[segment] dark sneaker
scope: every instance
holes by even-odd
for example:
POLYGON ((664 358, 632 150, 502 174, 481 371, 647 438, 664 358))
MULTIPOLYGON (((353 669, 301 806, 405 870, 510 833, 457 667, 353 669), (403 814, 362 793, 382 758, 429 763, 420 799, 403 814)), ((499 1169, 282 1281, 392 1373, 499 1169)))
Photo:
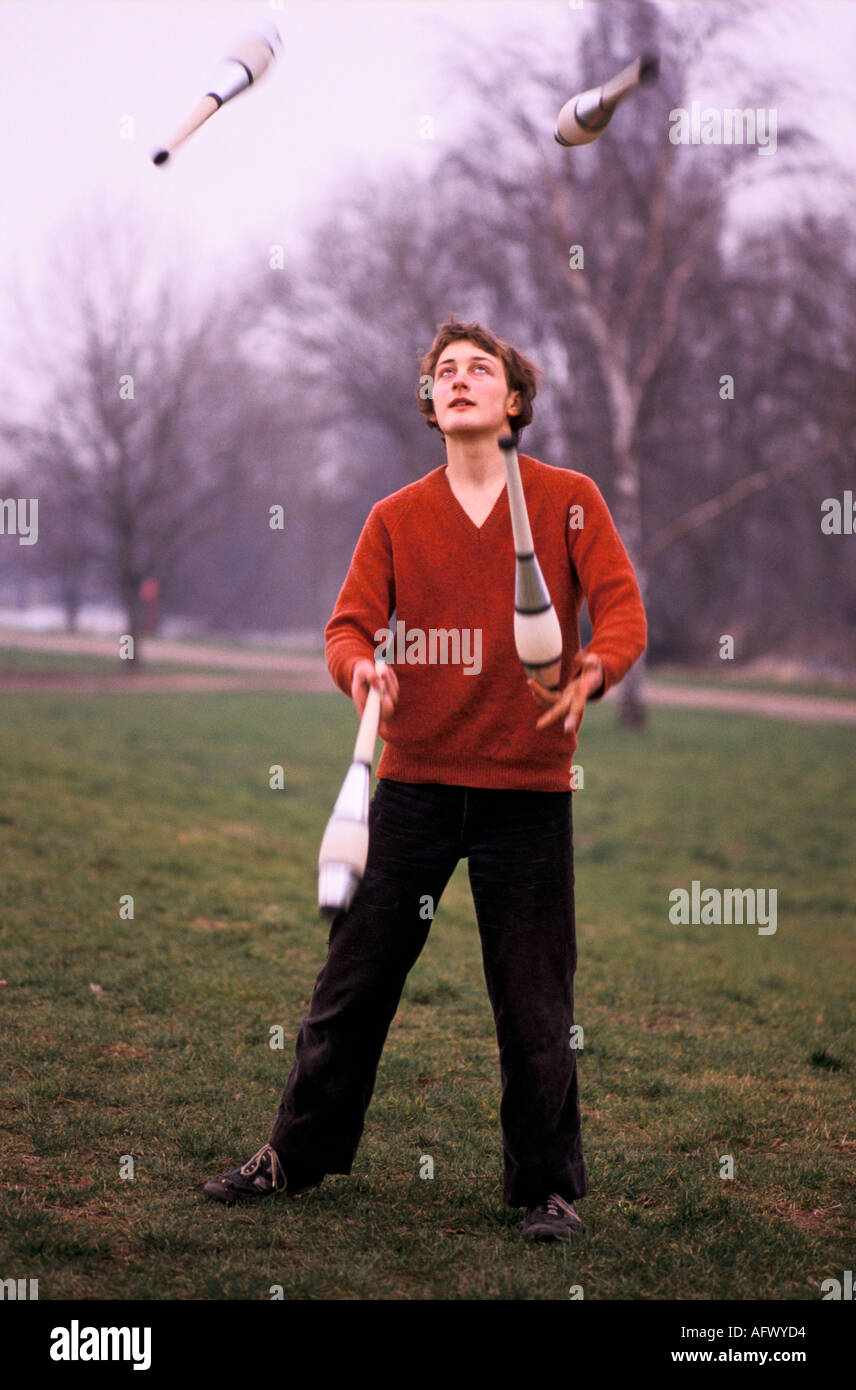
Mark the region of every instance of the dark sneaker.
MULTIPOLYGON (((205 1183, 203 1191, 211 1199, 227 1204, 251 1201, 286 1191, 286 1178, 277 1152, 267 1142, 242 1166, 220 1177, 212 1179, 205 1183)), ((300 1193, 320 1184, 319 1180, 299 1189, 300 1193)), ((288 1195, 298 1196, 297 1190, 288 1195)))
POLYGON ((520 1228, 524 1237, 536 1240, 565 1240, 582 1233, 582 1223, 573 1205, 554 1192, 543 1203, 528 1209, 520 1228))

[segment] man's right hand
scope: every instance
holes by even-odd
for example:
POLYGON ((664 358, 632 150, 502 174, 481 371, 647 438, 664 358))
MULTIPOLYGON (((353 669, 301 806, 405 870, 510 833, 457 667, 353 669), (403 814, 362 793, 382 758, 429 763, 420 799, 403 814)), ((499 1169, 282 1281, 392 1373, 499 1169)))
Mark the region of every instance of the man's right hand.
POLYGON ((351 688, 351 697, 354 701, 359 715, 362 715, 370 687, 378 689, 381 695, 381 718, 389 718, 394 712, 399 695, 399 687, 396 673, 388 666, 384 666, 379 674, 373 662, 365 658, 357 662, 353 670, 351 688))

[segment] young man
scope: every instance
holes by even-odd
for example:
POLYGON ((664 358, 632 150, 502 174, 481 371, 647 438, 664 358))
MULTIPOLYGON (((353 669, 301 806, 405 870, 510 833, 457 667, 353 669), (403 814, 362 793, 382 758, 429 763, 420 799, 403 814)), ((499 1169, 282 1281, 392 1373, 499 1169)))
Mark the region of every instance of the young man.
POLYGON ((527 679, 513 644, 515 557, 500 438, 531 423, 536 370, 524 356, 478 324, 450 322, 442 325, 422 364, 420 411, 445 439, 446 463, 372 507, 325 634, 330 675, 361 713, 371 685, 381 692, 380 736, 385 740, 371 812, 367 868, 349 911, 337 914, 269 1142, 242 1167, 204 1185, 207 1195, 222 1202, 254 1200, 280 1190, 293 1195, 317 1185, 326 1173, 349 1173, 358 1146, 384 1043, 407 975, 427 939, 426 895, 436 907, 459 858, 466 857, 499 1044, 505 1201, 526 1210, 522 1234, 535 1239, 566 1238, 582 1229, 573 1201, 587 1193, 574 1051, 570 1040, 576 960, 571 809, 572 762, 585 703, 618 682, 645 648, 646 620, 635 575, 600 492, 589 477, 518 456, 536 553, 563 631, 563 661, 559 692, 527 679), (589 649, 581 653, 577 615, 586 598, 594 632, 589 649), (374 654, 389 656, 392 612, 396 612, 394 660, 378 674, 374 654))

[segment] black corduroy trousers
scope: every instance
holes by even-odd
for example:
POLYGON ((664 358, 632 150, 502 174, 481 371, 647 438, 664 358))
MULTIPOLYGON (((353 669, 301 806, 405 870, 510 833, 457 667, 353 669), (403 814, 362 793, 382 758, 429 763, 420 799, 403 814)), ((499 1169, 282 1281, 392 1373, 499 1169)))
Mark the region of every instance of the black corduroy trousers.
POLYGON ((369 850, 366 870, 349 911, 337 913, 330 928, 327 958, 317 978, 270 1140, 281 1158, 289 1188, 303 1187, 326 1173, 349 1173, 363 1130, 383 1046, 407 976, 425 944, 434 911, 459 860, 466 856, 481 943, 485 976, 498 1038, 502 1090, 500 1111, 504 1156, 504 1200, 511 1206, 535 1206, 553 1191, 570 1201, 587 1193, 587 1179, 581 1143, 576 1057, 570 1038, 576 958, 571 792, 504 790, 393 781, 379 778, 369 811, 369 850))

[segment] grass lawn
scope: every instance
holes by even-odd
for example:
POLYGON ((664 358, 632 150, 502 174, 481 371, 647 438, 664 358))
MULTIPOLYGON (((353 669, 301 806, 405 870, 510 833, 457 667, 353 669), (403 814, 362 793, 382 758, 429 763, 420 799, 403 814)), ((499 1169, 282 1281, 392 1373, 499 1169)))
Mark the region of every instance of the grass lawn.
POLYGON ((0 777, 0 997, 5 1078, 0 1114, 1 1277, 39 1278, 39 1299, 267 1299, 277 1283, 288 1299, 566 1300, 573 1284, 589 1299, 820 1299, 820 1281, 852 1268, 856 1139, 853 1127, 856 795, 850 730, 701 712, 655 710, 645 737, 619 730, 612 709, 588 709, 578 756, 585 782, 574 801, 579 962, 576 984, 583 1136, 592 1192, 579 1206, 588 1234, 570 1246, 525 1246, 514 1229, 522 1214, 502 1205, 497 1054, 465 864, 459 864, 393 1023, 353 1175, 332 1177, 297 1203, 277 1200, 252 1210, 218 1208, 199 1194, 205 1178, 245 1160, 267 1138, 327 937, 315 909, 317 845, 349 757, 357 720, 341 695, 67 695, 3 696, 0 777), (669 890, 701 886, 777 889, 778 931, 763 937, 750 925, 672 926, 669 890), (286 789, 269 790, 269 768, 282 763, 286 789), (119 919, 121 895, 134 895, 134 920, 119 919), (134 1156, 134 1180, 119 1178, 122 1155, 134 1156), (419 1178, 421 1156, 434 1158, 434 1179, 419 1178), (268 1046, 273 1026, 284 1028, 284 1051, 268 1046), (734 1179, 720 1178, 722 1156, 734 1157, 734 1179))

